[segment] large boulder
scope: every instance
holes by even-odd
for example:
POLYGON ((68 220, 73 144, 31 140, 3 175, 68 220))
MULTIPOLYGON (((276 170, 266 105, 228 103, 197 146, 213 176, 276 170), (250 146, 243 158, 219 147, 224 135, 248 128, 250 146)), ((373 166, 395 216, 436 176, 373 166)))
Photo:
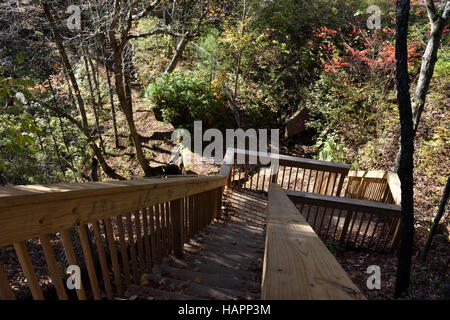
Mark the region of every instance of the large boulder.
POLYGON ((307 109, 303 107, 298 110, 294 115, 287 120, 286 119, 285 126, 286 130, 285 132, 286 138, 290 138, 298 135, 306 131, 307 130, 306 125, 306 121, 309 120, 309 113, 307 109))

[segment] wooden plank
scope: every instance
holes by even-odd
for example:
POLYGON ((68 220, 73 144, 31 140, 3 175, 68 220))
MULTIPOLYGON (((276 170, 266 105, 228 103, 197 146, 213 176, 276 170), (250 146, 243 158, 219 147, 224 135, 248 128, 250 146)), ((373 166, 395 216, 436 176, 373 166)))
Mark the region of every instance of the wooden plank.
POLYGON ((0 298, 3 300, 15 300, 16 298, 14 294, 11 289, 9 282, 1 264, 0 265, 0 298))
POLYGON ((51 279, 54 284, 59 300, 66 300, 68 299, 62 279, 59 266, 57 262, 51 245, 49 235, 42 235, 40 238, 41 244, 43 249, 51 279))
POLYGON ((183 240, 184 236, 183 215, 183 199, 178 199, 170 202, 170 207, 171 213, 173 220, 173 235, 174 251, 174 255, 178 258, 183 258, 183 247, 184 243, 183 240))
POLYGON ((25 242, 14 243, 14 247, 21 266, 24 274, 26 278, 34 300, 44 300, 44 297, 40 288, 38 280, 36 276, 34 268, 31 262, 31 260, 27 250, 25 242))
POLYGON ((96 273, 94 263, 91 252, 89 241, 86 230, 86 225, 81 225, 78 229, 84 257, 88 271, 91 287, 93 294, 95 300, 101 300, 100 290, 96 273))
POLYGON ((114 281, 116 286, 119 297, 122 297, 124 293, 123 289, 121 276, 120 273, 120 268, 118 260, 117 249, 114 236, 112 222, 110 218, 109 218, 105 220, 106 234, 108 241, 111 258, 114 277, 114 281))
MULTIPOLYGON (((78 265, 75 254, 74 252, 72 243, 69 232, 68 230, 64 230, 60 233, 61 235, 61 240, 63 244, 64 249, 67 260, 70 265, 78 265)), ((83 283, 80 284, 80 289, 76 289, 78 300, 86 300, 86 296, 85 291, 83 285, 83 283)))
POLYGON ((267 219, 266 244, 263 268, 262 293, 261 298, 265 300, 319 300, 324 299, 337 300, 350 299, 364 299, 363 295, 350 279, 343 269, 323 243, 279 186, 272 183, 269 192, 267 219))

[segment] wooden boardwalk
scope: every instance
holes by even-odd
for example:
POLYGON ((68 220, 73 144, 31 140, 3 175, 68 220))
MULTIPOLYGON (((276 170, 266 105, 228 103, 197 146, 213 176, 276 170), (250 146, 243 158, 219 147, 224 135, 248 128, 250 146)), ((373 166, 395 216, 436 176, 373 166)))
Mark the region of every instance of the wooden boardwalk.
POLYGON ((196 299, 245 299, 249 300, 260 299, 261 289, 261 281, 265 239, 265 212, 267 204, 266 196, 262 193, 243 189, 237 190, 229 189, 224 196, 223 207, 223 216, 215 220, 184 246, 183 259, 178 259, 172 256, 166 257, 161 264, 154 267, 151 274, 144 274, 140 285, 131 285, 125 295, 129 299, 196 299))

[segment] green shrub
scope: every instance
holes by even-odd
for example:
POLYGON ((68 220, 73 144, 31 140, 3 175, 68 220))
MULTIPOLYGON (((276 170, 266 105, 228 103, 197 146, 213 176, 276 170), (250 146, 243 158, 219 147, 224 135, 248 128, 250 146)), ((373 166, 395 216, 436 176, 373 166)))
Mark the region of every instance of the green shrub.
POLYGON ((209 81, 203 79, 198 75, 194 73, 182 73, 177 72, 169 74, 164 74, 160 80, 149 85, 146 90, 145 94, 151 103, 151 108, 158 120, 170 123, 176 128, 184 128, 192 131, 194 120, 201 120, 203 124, 203 128, 209 128, 214 127, 222 130, 228 128, 232 125, 231 118, 226 107, 227 100, 224 94, 212 86, 209 81))

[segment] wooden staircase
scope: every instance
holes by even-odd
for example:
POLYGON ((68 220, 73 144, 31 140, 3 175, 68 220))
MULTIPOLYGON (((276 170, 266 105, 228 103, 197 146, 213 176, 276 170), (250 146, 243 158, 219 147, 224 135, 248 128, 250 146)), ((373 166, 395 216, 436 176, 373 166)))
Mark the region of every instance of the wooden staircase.
POLYGON ((184 245, 182 259, 171 256, 164 258, 161 264, 154 267, 151 273, 142 275, 141 285, 131 285, 125 293, 125 299, 134 299, 143 300, 147 299, 178 300, 205 299, 238 300, 255 300, 260 299, 261 291, 261 279, 264 254, 265 228, 265 212, 267 200, 264 194, 249 190, 229 190, 225 193, 223 204, 224 208, 223 215, 214 221, 184 245))
POLYGON ((364 298, 326 248, 324 241, 337 241, 348 246, 378 250, 395 250, 399 238, 400 196, 398 176, 389 172, 350 172, 348 165, 281 155, 257 155, 255 164, 250 160, 256 156, 251 151, 228 149, 219 173, 215 176, 182 176, 96 183, 19 186, 0 188, 0 249, 6 253, 6 259, 0 255, 0 299, 7 299, 119 299, 359 299, 364 298), (83 266, 81 287, 71 291, 66 288, 67 265, 83 266), (10 262, 15 260, 21 271, 11 267, 10 262), (239 156, 246 161, 239 163, 239 156))

